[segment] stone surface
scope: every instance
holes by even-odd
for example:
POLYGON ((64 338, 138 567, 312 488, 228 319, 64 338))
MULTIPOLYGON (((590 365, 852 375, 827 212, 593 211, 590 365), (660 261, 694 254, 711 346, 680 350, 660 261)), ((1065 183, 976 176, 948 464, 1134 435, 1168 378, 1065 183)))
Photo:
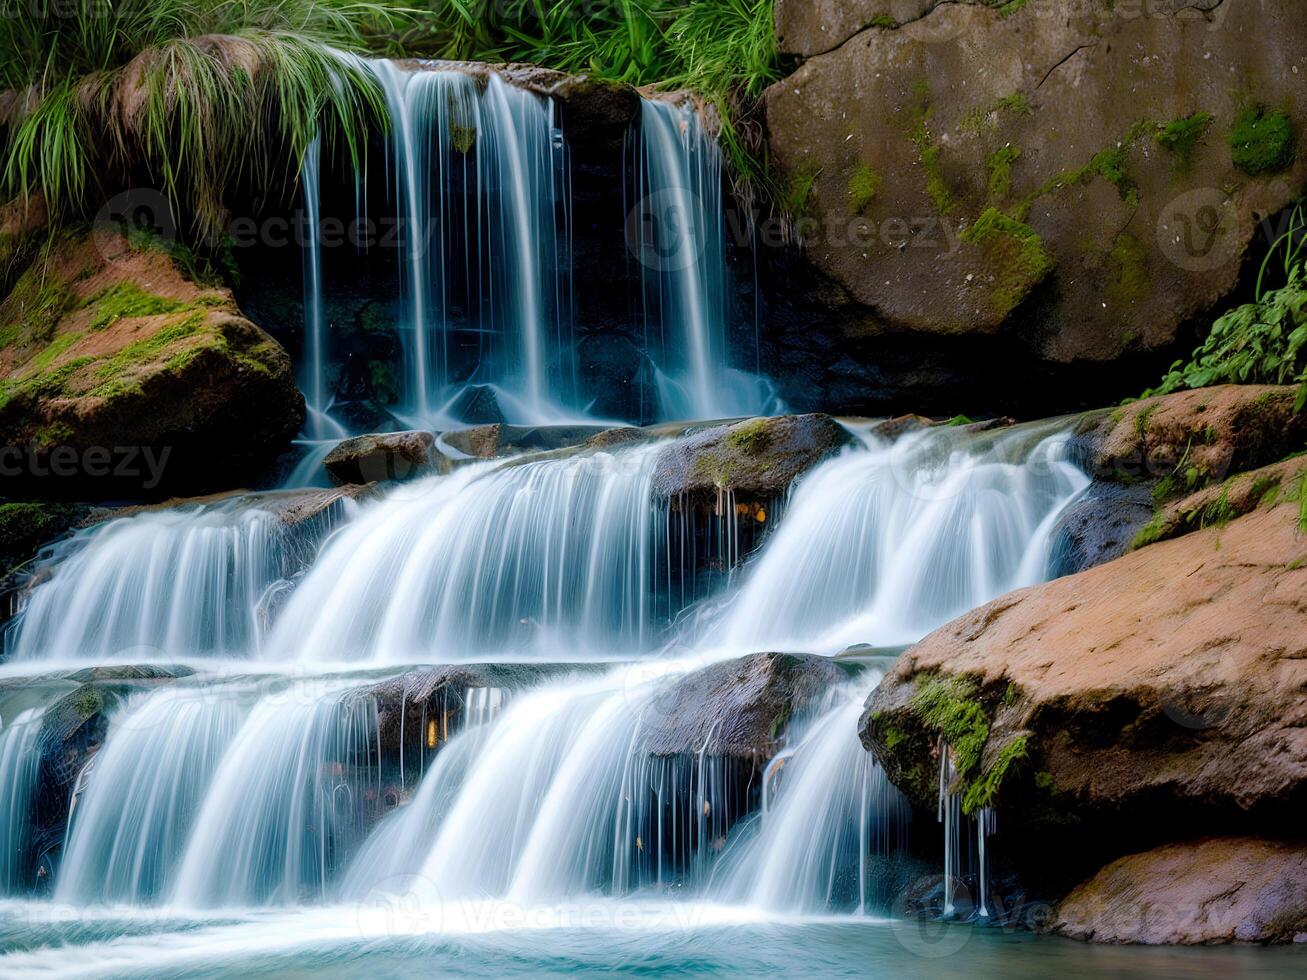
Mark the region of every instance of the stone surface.
POLYGON ((0 308, 0 440, 17 475, 6 475, 8 487, 40 488, 40 496, 160 496, 234 485, 277 456, 303 424, 304 408, 286 352, 238 311, 229 291, 192 282, 163 247, 130 243, 115 231, 101 230, 65 238, 49 259, 37 261, 20 277, 0 308))
POLYGON ((1244 256, 1264 235, 1258 221, 1283 209, 1307 183, 1307 153, 1284 172, 1250 175, 1234 167, 1229 138, 1235 115, 1254 102, 1284 110, 1301 133, 1307 118, 1307 27, 1294 0, 1200 0, 1110 6, 1097 0, 1035 1, 1005 12, 980 2, 819 2, 780 0, 776 16, 785 50, 815 55, 764 94, 770 149, 805 220, 806 256, 844 295, 836 303, 847 337, 913 335, 1017 338, 1034 357, 1055 366, 1156 356, 1160 369, 1190 320, 1211 320, 1238 279, 1244 256), (1157 140, 1162 128, 1201 111, 1215 117, 1186 154, 1173 152, 1157 140), (858 27, 879 17, 902 23, 899 28, 858 27))
POLYGON ((762 766, 775 752, 788 720, 850 675, 839 665, 821 656, 767 653, 716 663, 666 682, 642 715, 648 748, 655 755, 695 755, 699 753, 745 760, 762 766))
POLYGON ((1178 490, 1222 481, 1229 476, 1276 462, 1307 447, 1307 414, 1293 411, 1298 389, 1292 386, 1222 385, 1135 401, 1111 412, 1092 413, 1077 425, 1076 436, 1087 448, 1087 467, 1096 478, 1125 482, 1171 478, 1178 490))
POLYGON ((1118 859, 1073 890, 1059 906, 1052 930, 1068 937, 1105 943, 1184 944, 1307 942, 1307 845, 1302 842, 1276 842, 1247 838, 1217 838, 1169 845, 1118 859))
POLYGON ((410 430, 396 433, 362 435, 345 440, 334 447, 324 460, 324 466, 330 478, 338 485, 363 484, 388 481, 401 481, 428 475, 436 471, 434 448, 435 436, 429 431, 410 430))
POLYGON ((811 414, 754 419, 700 431, 671 444, 659 455, 653 479, 656 493, 663 497, 692 496, 706 497, 729 491, 760 499, 784 493, 795 479, 852 441, 848 432, 827 415, 811 414))
POLYGON ((938 730, 922 709, 929 693, 952 695, 952 715, 972 738, 970 752, 984 746, 966 787, 984 785, 1004 749, 1024 738, 1025 752, 991 795, 1008 827, 1025 826, 1056 834, 1078 827, 1117 847, 1133 837, 1227 827, 1260 832, 1294 819, 1307 797, 1307 538, 1299 529, 1299 506, 1294 503, 1260 510, 1227 524, 1154 545, 1088 571, 1004 596, 940 628, 902 655, 871 698, 863 719, 862 740, 884 761, 888 775, 918 806, 934 807, 938 766, 933 757, 938 730))

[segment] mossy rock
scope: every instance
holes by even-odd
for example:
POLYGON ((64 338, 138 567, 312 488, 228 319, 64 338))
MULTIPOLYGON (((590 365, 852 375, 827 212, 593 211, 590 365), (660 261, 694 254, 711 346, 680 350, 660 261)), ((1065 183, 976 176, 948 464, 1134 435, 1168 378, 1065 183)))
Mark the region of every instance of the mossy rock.
POLYGON ((853 440, 847 431, 827 415, 813 414, 754 419, 708 429, 669 445, 659 456, 654 475, 655 492, 664 498, 685 495, 715 496, 726 491, 762 498, 783 494, 794 480, 853 440))
POLYGON ((19 447, 22 455, 13 483, 45 497, 162 495, 170 491, 192 492, 231 484, 275 457, 302 426, 305 404, 295 385, 290 357, 275 341, 240 314, 228 290, 188 279, 183 261, 164 243, 99 229, 68 232, 23 272, 0 307, 0 445, 19 447), (51 473, 57 452, 64 454, 62 469, 51 473), (142 466, 145 453, 158 465, 142 466))

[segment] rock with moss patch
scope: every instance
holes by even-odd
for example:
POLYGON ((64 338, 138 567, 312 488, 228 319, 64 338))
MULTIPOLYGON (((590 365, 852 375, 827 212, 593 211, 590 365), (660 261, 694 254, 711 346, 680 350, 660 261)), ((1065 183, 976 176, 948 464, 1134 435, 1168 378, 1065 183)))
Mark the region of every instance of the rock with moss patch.
POLYGON ((727 491, 759 500, 785 493, 794 480, 853 441, 849 433, 828 415, 811 414, 754 419, 701 431, 669 445, 658 457, 653 480, 656 493, 663 497, 713 497, 727 491))
POLYGON ((1307 604, 1307 543, 1300 532, 1301 506, 1295 502, 1261 509, 1226 524, 1157 544, 1088 571, 1006 595, 940 628, 902 655, 871 697, 862 721, 862 739, 883 762, 888 776, 919 807, 933 810, 938 790, 938 746, 941 736, 954 752, 959 791, 973 808, 986 803, 999 809, 1003 851, 1037 872, 1069 876, 1068 887, 1114 856, 1182 834, 1296 828, 1307 794, 1307 604))
POLYGON ((41 496, 158 496, 235 484, 275 458, 303 424, 304 408, 286 351, 237 311, 229 291, 189 280, 166 247, 101 230, 66 235, 48 258, 37 261, 21 276, 0 308, 0 442, 22 456, 15 484, 40 489, 41 496))
MULTIPOLYGON (((968 338, 1012 343, 1017 352, 977 369, 1004 373, 1013 388, 1033 383, 1027 357, 1087 395, 1108 376, 1085 365, 1169 354, 1187 323, 1219 310, 1262 238, 1258 223, 1295 202, 1307 177, 1297 149, 1307 112, 1307 72, 1286 71, 1307 42, 1307 25, 1298 0, 1168 0, 1149 4, 1146 17, 1101 0, 776 0, 777 35, 781 51, 807 59, 763 93, 770 160, 803 217, 804 258, 820 274, 812 305, 830 311, 835 346, 865 337, 872 353, 887 339, 961 348, 968 338)), ((798 323, 791 346, 800 351, 812 333, 811 316, 798 323)))

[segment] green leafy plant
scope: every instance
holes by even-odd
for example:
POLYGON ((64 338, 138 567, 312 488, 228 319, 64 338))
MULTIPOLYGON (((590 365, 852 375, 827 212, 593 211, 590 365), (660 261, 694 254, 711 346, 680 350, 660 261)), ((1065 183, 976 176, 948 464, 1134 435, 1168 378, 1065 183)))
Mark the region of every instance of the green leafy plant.
POLYGON ((1297 404, 1299 411, 1307 399, 1307 215, 1301 205, 1292 213, 1288 230, 1274 243, 1259 272, 1254 301, 1230 311, 1215 322, 1210 333, 1188 362, 1177 361, 1158 387, 1144 394, 1148 396, 1223 383, 1301 383, 1297 404), (1283 285, 1271 289, 1270 273, 1283 277, 1283 285))

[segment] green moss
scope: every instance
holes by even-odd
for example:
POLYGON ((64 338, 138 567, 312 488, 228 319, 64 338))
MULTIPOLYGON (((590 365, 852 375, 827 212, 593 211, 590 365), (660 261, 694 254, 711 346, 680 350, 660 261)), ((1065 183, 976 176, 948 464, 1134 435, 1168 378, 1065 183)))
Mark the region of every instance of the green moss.
POLYGON ((893 750, 899 745, 906 741, 908 737, 906 733, 898 728, 891 726, 884 731, 883 741, 887 750, 893 750))
POLYGON ((1003 745, 994 761, 980 778, 973 780, 964 792, 962 807, 964 813, 970 815, 983 808, 992 806, 997 798, 1003 783, 1008 773, 1019 766, 1028 756, 1028 736, 1020 735, 1013 738, 1003 745))
POLYGON ((960 414, 951 418, 945 422, 945 426, 953 427, 973 424, 975 420, 964 414, 960 414))
POLYGON ((1137 437, 1142 440, 1146 438, 1149 424, 1151 417, 1156 411, 1158 407, 1157 402, 1144 406, 1137 412, 1134 418, 1134 430, 1137 437))
POLYGON ((867 26, 882 29, 893 29, 897 27, 898 23, 893 17, 883 14, 873 17, 867 26))
POLYGON ((1108 257, 1108 296, 1119 305, 1129 305, 1148 295, 1150 286, 1147 268, 1147 250, 1135 237, 1127 232, 1122 232, 1115 241, 1108 257))
POLYGON ((1130 550, 1137 550, 1160 540, 1166 534, 1167 526, 1162 513, 1155 513, 1153 517, 1144 527, 1140 529, 1132 540, 1130 550))
POLYGON ((1034 784, 1040 789, 1051 793, 1056 791, 1053 776, 1048 771, 1039 771, 1034 774, 1034 784))
POLYGON ((988 126, 991 119, 996 120, 1004 114, 1020 116, 1033 116, 1034 107, 1023 93, 1017 92, 972 110, 961 120, 960 129, 965 132, 979 133, 988 126))
POLYGON ((1200 111, 1185 117, 1178 118, 1162 126, 1156 134, 1155 138, 1158 145, 1170 152, 1174 158, 1174 171, 1179 174, 1185 173, 1190 169, 1196 149, 1203 141, 1215 118, 1211 113, 1200 111))
POLYGON ((1012 186, 1012 172, 1014 164, 1022 155, 1019 147, 1009 144, 992 152, 987 159, 988 179, 988 198, 990 206, 998 206, 1009 196, 1012 186))
POLYGON ((867 166, 860 164, 855 168, 848 181, 848 190, 851 210, 855 213, 862 213, 875 198, 882 180, 879 174, 867 166))
POLYGON ((1237 516, 1235 509, 1229 500, 1229 484, 1227 483, 1221 490, 1217 497, 1202 508, 1194 517, 1187 522, 1191 524, 1196 523, 1199 528, 1216 527, 1222 527, 1237 516))
POLYGON ((961 237, 964 242, 984 246, 998 268, 998 277, 991 295, 991 302, 996 311, 1004 317, 1020 303, 1034 286, 1052 270, 1053 264, 1039 235, 1027 225, 991 207, 984 212, 973 225, 965 230, 961 237))
POLYGON ((985 0, 986 4, 997 9, 1001 17, 1005 18, 1014 14, 1029 4, 1032 0, 985 0))
POLYGON ((31 347, 47 343, 53 339, 56 325, 76 304, 76 297, 69 285, 51 269, 48 262, 36 262, 20 276, 9 296, 0 307, 0 347, 31 347))
POLYGON ((70 696, 69 705, 78 716, 83 719, 89 718, 103 709, 104 705, 103 697, 99 691, 88 685, 84 685, 70 696))
POLYGON ((1284 112, 1261 105, 1249 105, 1240 110, 1232 124, 1229 140, 1234 165, 1247 174, 1254 176, 1284 171, 1294 164, 1297 151, 1295 134, 1291 120, 1284 112))
POLYGON ((83 516, 86 509, 79 505, 42 502, 22 502, 0 501, 0 578, 29 561, 41 546, 66 532, 72 524, 83 516))
POLYGON ((771 423, 768 418, 758 418, 738 424, 731 429, 726 438, 727 445, 734 449, 747 454, 751 454, 765 449, 768 440, 771 423))
POLYGON ((921 80, 913 85, 912 98, 912 122, 908 137, 917 148, 919 161, 925 174, 925 188, 936 209, 942 216, 956 209, 957 202, 942 175, 940 163, 941 151, 932 132, 930 123, 933 110, 929 85, 921 80))
POLYGON ((989 731, 986 713, 978 698, 978 691, 974 682, 964 677, 932 678, 918 685, 911 699, 911 707, 925 727, 941 735, 952 750, 958 773, 966 779, 977 770, 989 731))
POLYGON ((789 183, 785 196, 785 203, 787 211, 792 215, 802 215, 806 213, 808 199, 816 179, 820 171, 816 168, 804 167, 792 174, 789 183))
POLYGON ((121 319, 143 317, 169 313, 183 308, 188 304, 147 292, 133 281, 122 281, 110 287, 85 304, 94 308, 94 315, 90 325, 92 330, 104 329, 121 319))

